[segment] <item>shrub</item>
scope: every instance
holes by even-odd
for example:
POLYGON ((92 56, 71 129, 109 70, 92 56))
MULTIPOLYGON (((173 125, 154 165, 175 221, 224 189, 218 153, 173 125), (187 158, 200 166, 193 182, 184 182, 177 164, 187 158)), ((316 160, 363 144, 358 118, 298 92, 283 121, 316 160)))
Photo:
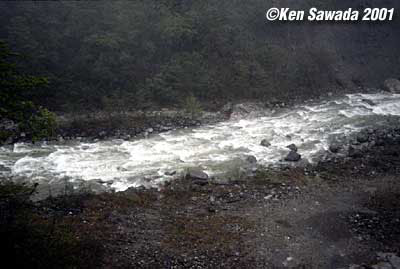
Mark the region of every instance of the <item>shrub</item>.
POLYGON ((20 127, 21 131, 29 133, 32 137, 32 141, 37 141, 41 139, 52 137, 55 135, 56 123, 56 115, 45 108, 39 107, 36 112, 31 115, 27 120, 21 120, 20 127))
POLYGON ((54 210, 48 207, 41 207, 30 200, 31 195, 35 192, 36 186, 31 187, 7 182, 0 184, 0 236, 2 240, 2 245, 3 263, 11 265, 16 268, 94 268, 98 267, 102 252, 102 248, 98 242, 89 236, 78 232, 66 218, 54 210))
POLYGON ((202 109, 201 105, 197 99, 192 95, 191 95, 187 97, 186 97, 183 102, 183 109, 184 109, 186 113, 188 113, 191 117, 193 119, 200 117, 202 114, 202 109))

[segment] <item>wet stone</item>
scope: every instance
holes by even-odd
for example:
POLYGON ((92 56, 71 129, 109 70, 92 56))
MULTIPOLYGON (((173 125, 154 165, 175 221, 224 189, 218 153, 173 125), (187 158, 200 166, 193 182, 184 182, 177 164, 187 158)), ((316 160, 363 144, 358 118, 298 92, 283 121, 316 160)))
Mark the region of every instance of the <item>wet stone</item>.
POLYGON ((250 164, 254 164, 257 163, 257 158, 254 156, 250 155, 246 157, 246 161, 250 163, 250 164))
POLYGON ((164 174, 167 176, 172 176, 176 174, 178 172, 174 171, 169 171, 171 172, 165 172, 164 174))
POLYGON ((369 138, 367 133, 359 133, 357 136, 357 142, 361 143, 365 143, 369 141, 368 140, 369 138))
POLYGON ((192 169, 188 171, 186 175, 186 179, 190 179, 194 181, 197 180, 207 181, 209 178, 208 174, 200 170, 194 169, 192 171, 192 169))
POLYGON ((294 152, 297 152, 298 150, 297 146, 295 144, 291 144, 287 146, 287 148, 294 152))
POLYGON ((362 103, 363 102, 371 106, 376 106, 376 105, 372 100, 366 99, 362 99, 362 103))
POLYGON ((271 145, 271 144, 267 139, 263 139, 260 144, 261 146, 266 147, 270 147, 271 145))
POLYGON ((301 159, 301 155, 296 152, 292 151, 285 157, 285 159, 283 160, 290 162, 296 162, 300 160, 301 159))
POLYGON ((337 144, 333 144, 329 146, 329 150, 333 153, 338 153, 340 151, 341 147, 341 146, 337 144))

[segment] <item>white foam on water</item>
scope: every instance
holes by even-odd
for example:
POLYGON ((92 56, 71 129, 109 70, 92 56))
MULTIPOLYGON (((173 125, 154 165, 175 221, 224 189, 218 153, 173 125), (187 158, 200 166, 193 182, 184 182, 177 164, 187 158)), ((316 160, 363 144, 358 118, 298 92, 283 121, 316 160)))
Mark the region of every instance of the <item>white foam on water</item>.
POLYGON ((27 153, 31 152, 31 149, 28 144, 22 143, 15 143, 13 146, 13 152, 16 153, 27 153))
POLYGON ((271 116, 248 119, 240 119, 223 122, 216 125, 168 132, 145 139, 133 141, 112 140, 93 143, 80 143, 73 145, 41 145, 15 144, 13 150, 4 147, 0 149, 0 165, 11 169, 11 175, 24 176, 33 180, 39 180, 45 178, 65 178, 91 180, 98 179, 111 182, 111 186, 117 190, 124 190, 130 187, 153 186, 172 178, 164 173, 175 171, 179 173, 189 167, 200 166, 210 174, 215 174, 235 165, 234 160, 249 155, 255 156, 262 165, 275 165, 290 151, 285 147, 292 143, 297 145, 303 158, 312 161, 329 148, 329 140, 335 137, 350 134, 363 128, 372 126, 387 116, 400 116, 400 95, 376 93, 378 94, 351 94, 339 99, 326 101, 312 105, 298 106, 287 112, 275 113, 271 116), (272 144, 268 148, 261 146, 260 141, 266 139, 272 144), (364 101, 369 100, 374 103, 364 101))
POLYGON ((40 176, 45 173, 48 166, 45 159, 43 158, 38 158, 27 156, 26 156, 17 160, 13 166, 11 168, 12 173, 16 175, 23 175, 27 177, 36 178, 34 177, 40 176))
POLYGON ((391 102, 386 102, 383 104, 379 106, 375 107, 373 107, 373 111, 375 114, 384 115, 389 115, 400 116, 400 104, 399 102, 389 101, 391 102))

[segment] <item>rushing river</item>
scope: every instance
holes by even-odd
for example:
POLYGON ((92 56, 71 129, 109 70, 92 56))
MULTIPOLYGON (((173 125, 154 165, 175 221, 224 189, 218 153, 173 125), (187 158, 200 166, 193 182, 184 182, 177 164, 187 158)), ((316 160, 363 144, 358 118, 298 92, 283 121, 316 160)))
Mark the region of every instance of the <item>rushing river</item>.
POLYGON ((0 172, 3 176, 24 178, 33 182, 51 182, 57 180, 101 180, 117 190, 143 185, 155 185, 169 178, 164 172, 178 171, 178 173, 189 167, 201 167, 211 175, 215 175, 237 167, 246 155, 254 155, 260 164, 271 165, 279 163, 288 153, 287 144, 296 144, 303 159, 313 162, 327 150, 331 141, 339 139, 361 129, 385 124, 387 117, 400 116, 400 95, 388 94, 351 94, 339 99, 329 100, 270 113, 263 117, 232 120, 209 126, 173 131, 152 136, 148 138, 133 141, 113 140, 90 143, 72 142, 65 144, 43 144, 39 145, 23 144, 16 144, 12 147, 0 147, 0 172), (271 147, 264 147, 259 144, 265 138, 271 143, 271 147))

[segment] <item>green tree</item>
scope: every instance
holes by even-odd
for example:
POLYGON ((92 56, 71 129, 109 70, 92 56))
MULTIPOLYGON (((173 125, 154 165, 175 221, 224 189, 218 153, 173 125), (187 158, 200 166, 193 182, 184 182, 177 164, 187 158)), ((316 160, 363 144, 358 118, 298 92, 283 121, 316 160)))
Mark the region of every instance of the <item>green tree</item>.
POLYGON ((11 120, 18 124, 21 131, 29 133, 32 139, 36 140, 54 135, 55 119, 55 115, 44 108, 36 106, 30 99, 36 88, 44 87, 48 84, 48 80, 46 78, 27 75, 18 72, 16 60, 20 55, 12 52, 8 47, 5 42, 0 41, 0 118, 11 120))

